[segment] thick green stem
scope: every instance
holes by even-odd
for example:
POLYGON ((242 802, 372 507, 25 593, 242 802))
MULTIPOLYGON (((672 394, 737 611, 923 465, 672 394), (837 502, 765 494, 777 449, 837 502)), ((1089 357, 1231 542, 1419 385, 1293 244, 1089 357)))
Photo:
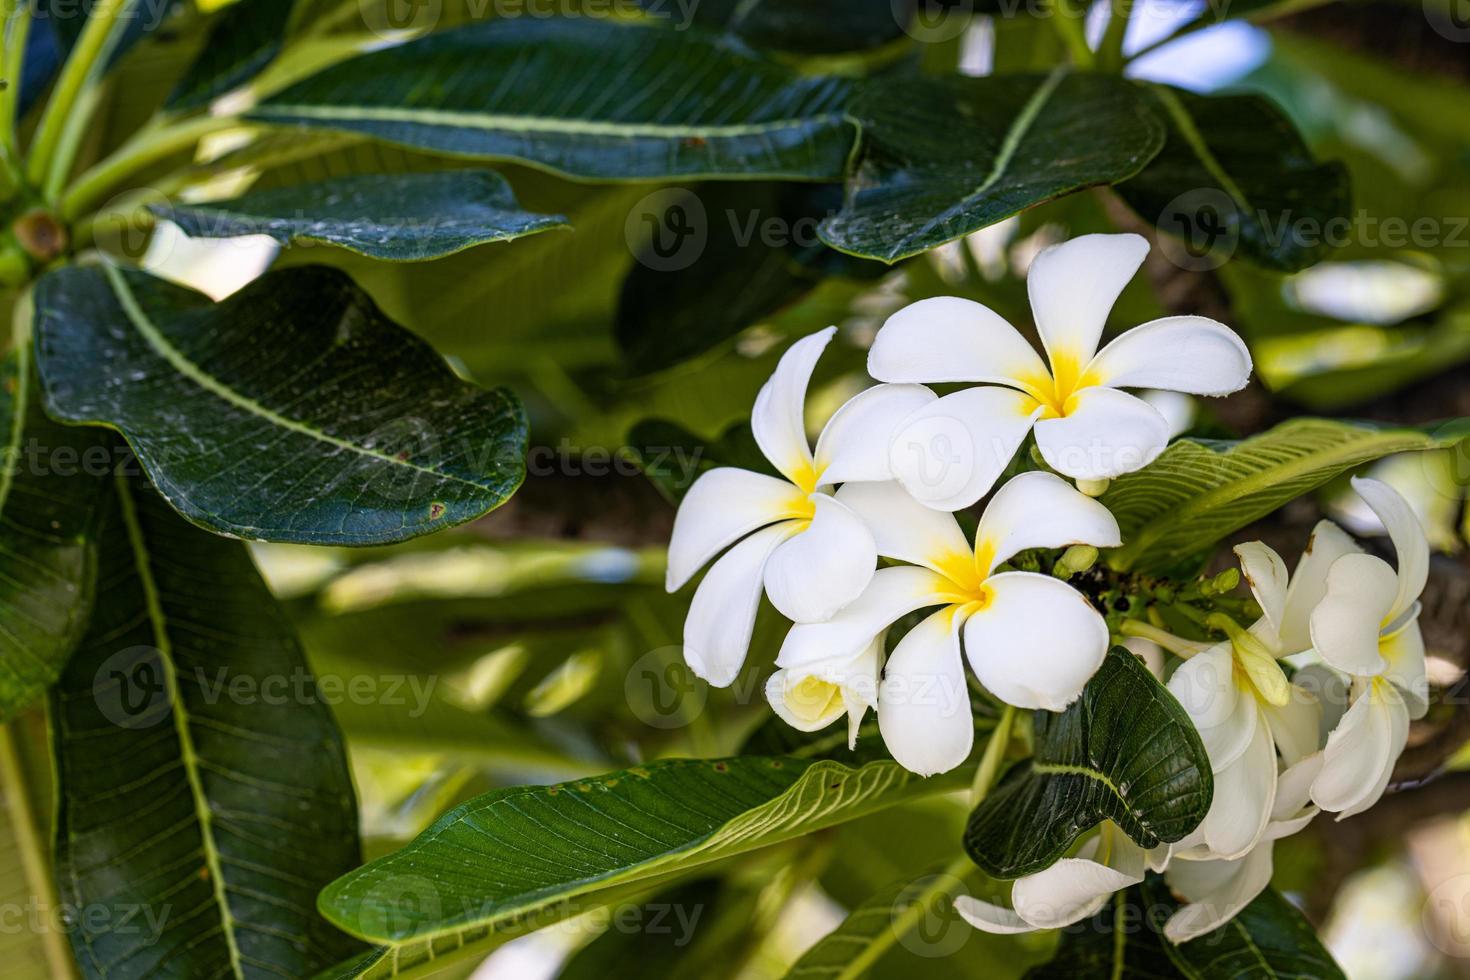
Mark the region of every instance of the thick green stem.
POLYGON ((1011 732, 1018 711, 1014 706, 1007 704, 992 732, 972 783, 971 798, 972 806, 977 805, 985 798, 995 781, 1011 739, 1011 732))
POLYGON ((0 78, 6 83, 0 91, 0 177, 9 185, 5 190, 13 190, 22 184, 19 161, 17 128, 16 124, 24 59, 31 23, 31 0, 6 0, 10 5, 5 16, 3 49, 0 49, 0 78))
POLYGON ((1083 16, 1073 6, 1070 0, 1052 0, 1048 18, 1067 47, 1073 63, 1079 68, 1090 69, 1094 67, 1095 61, 1094 55, 1086 42, 1083 16))
POLYGON ((97 0, 75 46, 67 59, 43 115, 30 149, 27 165, 27 175, 32 184, 41 185, 51 170, 64 131, 70 126, 85 125, 86 119, 76 122, 72 118, 79 113, 78 102, 100 73, 100 62, 109 47, 109 40, 129 0, 97 0))
POLYGON ((192 146, 206 135, 239 125, 237 117, 202 116, 142 131, 112 154, 81 175, 61 197, 59 208, 64 219, 74 220, 98 203, 111 190, 131 176, 153 164, 192 146))
POLYGON ((1109 20, 1098 50, 1099 65, 1104 71, 1121 72, 1125 64, 1124 52, 1127 30, 1133 9, 1133 0, 1111 0, 1109 20))

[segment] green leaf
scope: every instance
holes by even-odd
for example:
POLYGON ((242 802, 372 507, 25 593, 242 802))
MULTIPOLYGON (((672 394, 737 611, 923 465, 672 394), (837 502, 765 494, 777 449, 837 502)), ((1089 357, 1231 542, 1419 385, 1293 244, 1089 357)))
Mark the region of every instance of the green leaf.
POLYGON ((812 180, 841 178, 856 132, 843 113, 850 83, 834 77, 799 77, 783 67, 733 49, 700 32, 582 18, 514 18, 475 24, 367 54, 331 67, 268 98, 249 115, 269 123, 359 132, 390 142, 470 157, 518 159, 561 173, 588 178, 639 179, 685 175, 781 177, 812 180))
POLYGON ((1174 567, 1242 527, 1353 468, 1391 454, 1455 445, 1470 433, 1465 424, 1447 423, 1429 432, 1301 417, 1239 442, 1185 439, 1174 442, 1148 467, 1116 479, 1101 499, 1118 520, 1125 545, 1109 553, 1109 564, 1120 570, 1161 571, 1174 567))
POLYGON ((325 267, 302 267, 265 275, 222 303, 141 273, 100 266, 64 268, 41 279, 36 294, 40 368, 50 411, 68 421, 108 425, 121 431, 166 499, 190 520, 217 532, 246 538, 314 544, 368 545, 402 540, 473 519, 505 501, 523 479, 527 421, 515 396, 504 389, 485 391, 457 379, 433 350, 386 318, 344 274, 325 267))
POLYGON ((1131 980, 1188 980, 1188 976, 1175 966, 1161 931, 1161 917, 1144 900, 1141 885, 1115 893, 1112 899, 1097 915, 1059 931, 1060 941, 1056 954, 1050 962, 1032 969, 1025 976, 1025 980, 1076 980, 1089 977, 1124 978, 1131 980))
POLYGON ((746 756, 724 760, 667 760, 578 782, 507 789, 487 794, 452 810, 411 844, 330 884, 319 900, 324 914, 351 933, 375 941, 397 943, 427 939, 464 928, 498 928, 597 889, 644 880, 789 839, 920 796, 955 789, 969 779, 967 774, 924 780, 888 761, 852 768, 833 762, 746 756))
POLYGON ((482 243, 506 241, 554 228, 570 227, 563 216, 531 213, 520 208, 507 181, 492 171, 454 171, 435 173, 373 174, 344 176, 312 184, 249 193, 237 199, 199 204, 151 205, 154 214, 174 221, 191 237, 222 238, 264 233, 284 245, 334 244, 368 257, 392 261, 420 261, 447 256, 482 243))
POLYGON ((360 860, 353 791, 339 735, 314 686, 288 622, 256 573, 244 546, 197 530, 182 520, 140 481, 120 476, 101 530, 98 600, 88 632, 53 693, 51 706, 60 797, 56 821, 56 866, 62 901, 74 908, 111 910, 111 917, 79 916, 69 936, 79 964, 86 976, 306 976, 351 954, 356 945, 313 911, 317 890, 360 860), (118 921, 130 909, 131 929, 118 921))
POLYGON ((1034 757, 1016 765, 970 816, 963 845, 981 869, 998 878, 1013 879, 1042 870, 1064 855, 1079 836, 1107 818, 1120 826, 1141 848, 1179 841, 1197 826, 1208 810, 1213 790, 1211 768, 1198 734, 1183 709, 1132 653, 1115 646, 1078 700, 1060 714, 1038 710, 1033 716, 1034 757))
POLYGON ((860 90, 850 111, 862 122, 863 160, 848 185, 844 208, 821 224, 822 239, 843 251, 891 262, 933 248, 1044 202, 1092 185, 1117 183, 1138 173, 1164 143, 1164 128, 1134 85, 1112 76, 1067 73, 1062 68, 1045 75, 1023 75, 894 79, 884 78, 860 90))
MULTIPOLYGON (((908 12, 905 4, 886 0, 802 0, 794 3, 789 0, 700 0, 687 8, 695 25, 732 34, 757 48, 806 55, 831 55, 868 50, 904 38, 908 12)), ((677 19, 679 5, 671 0, 638 0, 652 17, 675 18, 676 30, 688 26, 677 19)))
POLYGON ((199 108, 247 81, 274 59, 281 48, 295 0, 238 0, 225 9, 214 22, 207 41, 196 60, 178 82, 165 104, 166 109, 177 111, 199 108))
POLYGON ((871 280, 888 272, 885 266, 836 253, 816 238, 817 223, 837 206, 840 192, 835 185, 721 183, 667 191, 657 205, 640 210, 648 240, 640 240, 635 262, 623 282, 614 334, 635 374, 663 370, 712 348, 811 292, 822 280, 832 275, 871 280))
POLYGON ((701 473, 719 466, 731 466, 776 476, 775 470, 760 451, 748 422, 738 422, 713 439, 707 439, 689 431, 677 423, 663 419, 646 419, 635 424, 628 432, 627 445, 636 448, 643 473, 671 501, 678 502, 701 473))
POLYGON ((12 350, 0 364, 0 430, 6 439, 0 462, 0 629, 0 720, 7 719, 41 696, 60 674, 66 659, 84 631, 92 599, 96 566, 95 519, 114 460, 112 441, 105 433, 57 425, 42 412, 29 343, 12 350))
MULTIPOLYGON (((1165 942, 1165 949, 1183 975, 1193 980, 1231 980, 1245 976, 1267 980, 1344 980, 1344 975, 1301 912, 1277 892, 1268 888, 1221 928, 1178 946, 1165 942)), ((1141 888, 1149 915, 1165 920, 1177 905, 1160 875, 1151 875, 1141 888)))
POLYGON ((1330 248, 1330 229, 1348 226, 1350 198, 1348 171, 1338 162, 1318 164, 1290 121, 1273 103, 1257 95, 1203 96, 1161 85, 1150 85, 1146 91, 1169 130, 1162 150, 1141 172, 1118 187, 1118 192, 1142 217, 1183 240, 1184 261, 1222 262, 1233 254, 1279 271, 1296 271, 1319 261, 1330 248))

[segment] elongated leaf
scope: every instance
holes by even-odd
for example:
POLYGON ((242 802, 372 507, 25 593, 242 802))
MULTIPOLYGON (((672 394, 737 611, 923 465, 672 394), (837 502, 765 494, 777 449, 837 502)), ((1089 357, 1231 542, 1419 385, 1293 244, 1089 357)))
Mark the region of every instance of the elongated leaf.
POLYGON ((1066 73, 1060 69, 1046 75, 906 79, 899 85, 889 78, 861 89, 851 111, 862 122, 863 160, 849 184, 843 209, 820 225, 822 238, 840 250, 891 262, 918 253, 994 223, 1033 206, 1088 186, 1114 183, 1135 175, 1160 150, 1164 129, 1134 85, 1110 76, 1066 73))
POLYGON ((29 344, 11 351, 0 364, 0 433, 6 439, 0 461, 0 720, 7 719, 39 697, 59 675, 66 658, 83 634, 92 600, 95 571, 95 518, 114 459, 110 440, 105 433, 58 425, 44 416, 29 344))
POLYGON ((1332 228, 1347 227, 1350 198, 1348 172, 1340 163, 1318 164, 1289 120, 1270 102, 1256 95, 1201 96, 1159 84, 1146 89, 1168 130, 1163 149, 1140 173, 1119 186, 1119 194, 1144 218, 1181 239, 1191 258, 1225 260, 1233 254, 1273 269, 1293 272, 1316 262, 1329 250, 1332 228))
POLYGON ((54 691, 52 706, 60 801, 56 824, 56 865, 63 901, 79 909, 107 908, 112 917, 79 916, 70 938, 79 964, 87 977, 218 976, 306 976, 353 953, 354 944, 313 911, 319 887, 359 861, 355 803, 342 745, 283 614, 268 594, 243 546, 197 530, 179 518, 140 480, 118 477, 116 499, 105 515, 99 564, 99 598, 88 633, 54 691))
POLYGON ((168 98, 164 108, 178 111, 197 108, 246 82, 269 63, 279 52, 295 0, 238 0, 225 9, 214 23, 205 46, 168 98))
POLYGON ((1429 432, 1308 418, 1292 420, 1241 442, 1182 440, 1175 442, 1148 467, 1115 480, 1102 499, 1119 521, 1125 545, 1110 554, 1109 563, 1117 569, 1160 571, 1176 565, 1287 502, 1360 465, 1394 453, 1455 445, 1470 432, 1466 424, 1444 424, 1429 432))
POLYGON ((703 33, 582 18, 516 18, 475 24, 362 56, 329 68, 265 100, 251 115, 265 122, 359 132, 392 142, 470 157, 521 159, 569 175, 593 178, 650 178, 695 174, 839 179, 856 135, 843 113, 849 85, 842 79, 796 76, 787 69, 725 47, 703 33))
POLYGON ((40 367, 50 411, 64 419, 112 426, 123 433, 165 498, 189 519, 211 530, 252 539, 357 545, 397 541, 470 520, 503 502, 523 479, 526 425, 519 402, 505 389, 485 391, 457 379, 432 349, 388 320, 344 274, 324 267, 294 268, 265 276, 221 303, 138 272, 94 266, 65 268, 43 278, 36 291, 40 367))
POLYGON ((1081 978, 1127 978, 1131 980, 1188 980, 1188 976, 1173 963, 1161 930, 1163 916, 1145 901, 1141 885, 1115 893, 1112 900, 1095 916, 1061 930, 1057 953, 1050 962, 1034 968, 1026 974, 1025 980, 1077 980, 1081 978))
POLYGON ((1013 767, 999 786, 972 813, 963 839, 966 850, 981 868, 997 878, 1012 879, 1040 871, 1062 857, 1077 838, 1105 818, 1113 821, 1144 849, 1180 840, 1197 826, 1207 811, 1214 791, 1211 768, 1198 734, 1179 704, 1132 654, 1122 647, 1114 647, 1079 699, 1061 714, 1038 710, 1033 716, 1034 757, 1013 767))
MULTIPOLYGON (((1268 888, 1218 930, 1179 945, 1164 942, 1164 948, 1182 974, 1192 980, 1233 980, 1242 976, 1269 980, 1344 980, 1344 975, 1301 912, 1274 890, 1268 888)), ((1166 919, 1177 905, 1161 876, 1151 875, 1141 888, 1149 917, 1157 922, 1166 919)))
POLYGON ((923 780, 891 762, 875 762, 855 769, 832 762, 746 756, 724 760, 673 760, 552 787, 522 787, 490 793, 454 809, 408 846, 332 883, 321 895, 320 906, 327 916, 352 934, 377 941, 403 943, 471 927, 498 927, 595 889, 637 881, 782 841, 910 799, 960 786, 967 774, 923 780))
POLYGON ((253 234, 266 234, 284 245, 334 244, 372 258, 394 261, 419 261, 447 256, 478 244, 511 240, 548 229, 570 227, 562 216, 535 214, 520 208, 506 179, 491 171, 455 171, 438 173, 353 175, 306 185, 250 193, 238 199, 204 204, 155 206, 154 213, 174 221, 191 237, 222 238, 253 234))

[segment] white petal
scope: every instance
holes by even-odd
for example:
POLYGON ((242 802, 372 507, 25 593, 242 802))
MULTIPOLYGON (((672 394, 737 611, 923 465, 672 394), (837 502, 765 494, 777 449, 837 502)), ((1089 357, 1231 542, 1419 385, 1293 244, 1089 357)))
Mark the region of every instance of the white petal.
POLYGON ((1338 724, 1350 705, 1350 680, 1347 676, 1319 661, 1301 666, 1292 676, 1292 686, 1308 691, 1317 703, 1320 713, 1317 741, 1319 745, 1324 744, 1327 736, 1338 724))
POLYGON ((1280 706, 1264 703, 1260 705, 1271 731, 1272 737, 1285 763, 1289 766, 1318 751, 1320 744, 1321 707, 1313 694, 1295 684, 1290 684, 1288 704, 1280 706))
POLYGON ((868 586, 858 598, 827 622, 795 625, 787 634, 776 661, 778 667, 817 670, 821 662, 830 660, 845 664, 869 645, 878 634, 907 613, 927 606, 944 604, 937 593, 948 586, 947 580, 925 568, 904 566, 880 569, 873 576, 868 586))
POLYGON ((1218 771, 1232 763, 1244 753, 1255 733, 1257 711, 1254 697, 1241 694, 1234 677, 1234 659, 1229 644, 1221 644, 1194 656, 1178 668, 1170 678, 1168 686, 1200 733, 1214 770, 1218 771))
POLYGON ((684 626, 684 656, 692 671, 714 687, 728 686, 739 673, 747 652, 762 590, 763 569, 771 553, 796 530, 791 521, 755 533, 732 548, 714 564, 699 585, 691 602, 684 626))
POLYGON ((1122 641, 1122 645, 1141 660, 1156 680, 1163 681, 1166 654, 1162 647, 1153 641, 1139 637, 1129 636, 1122 641))
POLYGON ((836 332, 836 327, 829 327, 796 341, 783 354, 775 370, 757 395, 751 417, 753 435, 762 452, 777 470, 799 486, 810 480, 813 468, 813 458, 805 430, 804 411, 806 393, 811 375, 820 356, 836 332))
POLYGON ((1158 412, 1146 403, 1130 394, 1105 387, 1083 388, 1073 396, 1068 416, 1041 420, 1034 427, 1037 446, 1048 465, 1062 474, 1077 479, 1110 479, 1146 466, 1165 448, 1168 438, 1168 424, 1158 412))
POLYGON ((1157 389, 1147 389, 1136 392, 1137 396, 1155 408, 1168 421, 1171 438, 1182 434, 1192 427, 1196 412, 1196 403, 1194 398, 1184 393, 1157 389))
POLYGON ((1037 927, 1033 926, 1012 910, 965 895, 957 895, 952 905, 964 920, 977 929, 992 934, 1015 934, 1036 931, 1037 927))
POLYGON ((1062 928, 1096 914, 1116 891, 1142 881, 1143 874, 1129 875, 1092 860, 1080 858, 1063 858, 1043 871, 1017 879, 1013 887, 1012 902, 1017 913, 1025 920, 1040 928, 1062 928))
POLYGON ((988 575, 997 565, 1024 550, 1032 548, 1059 548, 1075 544, 1114 547, 1121 543, 1119 527, 1111 512, 1098 501, 1079 492, 1072 485, 1052 474, 1040 470, 1018 474, 1000 488, 987 505, 978 524, 975 550, 981 571, 988 575))
POLYGON ((1030 344, 1004 319, 980 303, 956 297, 934 297, 915 302, 892 314, 880 329, 869 352, 868 371, 877 380, 889 382, 986 382, 1008 384, 1047 377, 1045 365, 1030 344))
POLYGON ((924 507, 895 481, 845 484, 836 494, 836 499, 860 516, 872 534, 879 554, 889 558, 921 565, 938 570, 952 561, 973 561, 971 547, 953 514, 924 507))
POLYGON ((1428 710, 1428 684, 1426 672, 1425 649, 1422 633, 1415 617, 1392 634, 1381 640, 1379 649, 1388 664, 1385 677, 1395 684, 1404 697, 1411 719, 1421 719, 1428 710))
POLYGON ((1310 630, 1313 646, 1327 663, 1339 669, 1358 676, 1369 676, 1381 673, 1387 666, 1379 652, 1380 630, 1396 596, 1397 581, 1393 568, 1373 555, 1349 554, 1338 559, 1328 572, 1326 594, 1309 616, 1310 630))
POLYGON ((1227 860, 1243 856, 1261 840, 1273 809, 1277 778, 1275 751, 1266 725, 1258 724, 1247 749, 1238 759, 1214 774, 1214 795, 1210 809, 1201 825, 1205 842, 1216 857, 1227 860))
POLYGON ((1275 840, 1294 832, 1301 826, 1289 827, 1298 824, 1302 825, 1318 812, 1311 800, 1311 787, 1324 766, 1325 756, 1319 751, 1310 754, 1285 769, 1278 778, 1276 796, 1273 806, 1267 836, 1275 840))
POLYGON ((1053 577, 1033 573, 1007 572, 986 579, 985 587, 991 595, 986 607, 969 615, 964 634, 966 655, 981 684, 998 697, 1015 707, 1059 711, 1075 700, 1105 658, 1109 632, 1103 619, 1080 593, 1053 577))
POLYGON ((877 564, 876 546, 867 526, 860 517, 833 497, 818 493, 810 496, 816 513, 805 530, 795 535, 778 547, 764 568, 766 595, 782 615, 796 622, 825 622, 860 595, 872 578, 877 564))
POLYGON ((995 387, 976 387, 949 394, 914 412, 900 425, 889 446, 889 467, 894 477, 918 500, 932 508, 951 511, 970 506, 986 494, 1009 463, 1042 409, 1034 398, 1011 389, 995 387))
POLYGON ((810 676, 796 677, 790 671, 778 669, 768 678, 765 688, 765 695, 773 711, 790 726, 804 732, 814 732, 826 727, 845 713, 846 708, 840 688, 810 676))
POLYGON ((1322 520, 1316 525, 1288 585, 1283 623, 1280 631, 1282 650, 1291 654, 1309 649, 1312 645, 1309 629, 1309 616, 1325 594, 1327 574, 1337 559, 1347 554, 1361 553, 1362 549, 1346 532, 1329 520, 1322 520))
POLYGON ((885 666, 879 693, 878 720, 884 742, 896 761, 913 772, 926 776, 948 771, 964 762, 973 746, 973 724, 968 693, 961 661, 957 617, 952 606, 929 616, 912 629, 895 647, 885 666))
POLYGON ((1284 619, 1289 576, 1284 562, 1274 549, 1257 540, 1236 546, 1234 551, 1238 558, 1242 572, 1273 633, 1279 635, 1284 619))
POLYGON ((1166 876, 1169 886, 1189 898, 1190 903, 1176 912, 1165 925, 1165 937, 1176 945, 1206 935, 1226 923, 1258 896, 1269 884, 1273 872, 1272 847, 1269 842, 1237 861, 1183 861, 1172 864, 1166 876))
POLYGON ((937 396, 926 387, 912 384, 879 384, 860 393, 847 401, 833 414, 818 437, 815 453, 815 463, 820 485, 834 485, 852 481, 891 480, 888 449, 901 423, 915 411, 936 400, 937 396))
POLYGON ((1085 376, 1094 383, 1117 388, 1154 388, 1200 395, 1223 396, 1246 386, 1252 367, 1252 360, 1246 345, 1233 331, 1219 322, 1201 316, 1173 316, 1152 321, 1125 332, 1107 345, 1088 366, 1085 376))
POLYGON ((1312 799, 1322 810, 1338 813, 1340 819, 1371 807, 1384 792, 1395 762, 1405 745, 1408 723, 1407 708, 1390 683, 1374 682, 1357 698, 1329 737, 1325 748, 1323 770, 1312 785, 1312 799))
POLYGON ((1428 541, 1420 521, 1405 498, 1386 483, 1374 479, 1352 478, 1352 486, 1377 515, 1389 534, 1396 552, 1398 584, 1396 598, 1388 614, 1391 620, 1409 609, 1422 593, 1427 580, 1430 556, 1428 541))
POLYGON ((1147 240, 1135 234, 1088 234, 1044 249, 1032 260, 1027 277, 1028 294, 1037 328, 1053 366, 1068 359, 1077 370, 1085 366, 1095 353, 1105 322, 1120 293, 1138 270, 1149 250, 1147 240))
POLYGON ((759 528, 783 519, 806 516, 806 508, 803 494, 791 484, 770 476, 736 468, 720 467, 703 473, 689 489, 677 511, 668 550, 666 588, 671 592, 678 590, 709 560, 732 543, 759 528))

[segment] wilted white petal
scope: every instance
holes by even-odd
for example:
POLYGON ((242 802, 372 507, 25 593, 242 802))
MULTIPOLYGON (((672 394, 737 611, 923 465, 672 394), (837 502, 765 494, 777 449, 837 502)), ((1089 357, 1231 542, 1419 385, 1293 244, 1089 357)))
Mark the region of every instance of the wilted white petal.
POLYGON ((956 297, 935 297, 917 301, 892 314, 880 329, 869 352, 868 371, 877 380, 888 382, 985 382, 1010 384, 1047 375, 1044 363, 1028 342, 1004 319, 980 303, 956 297))
POLYGON ((1169 689, 1184 709, 1199 732, 1214 770, 1218 771, 1236 761, 1246 750, 1255 734, 1257 723, 1257 708, 1254 696, 1241 693, 1234 676, 1234 658, 1229 644, 1221 644, 1194 656, 1175 670, 1168 683, 1169 689))
POLYGON ((1274 748, 1266 725, 1258 723, 1246 751, 1232 763, 1214 773, 1214 795, 1210 809, 1201 825, 1204 841, 1214 856, 1225 860, 1243 856, 1261 840, 1273 808, 1277 781, 1277 768, 1274 748))
POLYGON ((1038 927, 1034 926, 1010 909, 977 899, 969 895, 959 895, 954 898, 953 906, 963 919, 978 930, 993 934, 1015 934, 1036 931, 1038 927))
POLYGON ((1105 387, 1083 388, 1071 397, 1067 416, 1038 421, 1034 428, 1037 446, 1048 465, 1059 472, 1075 479, 1109 479, 1141 468, 1151 462, 1168 444, 1168 424, 1156 410, 1131 394, 1105 387))
POLYGON ((945 578, 926 568, 905 566, 879 569, 861 595, 828 622, 796 625, 787 633, 776 661, 778 667, 815 670, 822 661, 832 660, 845 663, 869 645, 877 635, 905 614, 927 606, 945 604, 939 593, 951 587, 945 578))
POLYGON ((1345 532, 1330 520, 1321 520, 1315 527, 1289 583, 1280 635, 1283 653, 1292 654, 1310 649, 1312 643, 1309 630, 1309 617, 1326 592, 1327 574, 1337 559, 1347 554, 1362 553, 1362 548, 1345 532))
POLYGON ((1288 686, 1289 700, 1285 705, 1278 706, 1262 702, 1260 707, 1270 728, 1272 737, 1285 763, 1289 766, 1318 751, 1321 737, 1320 730, 1321 708, 1313 694, 1295 684, 1288 686))
POLYGON ((818 493, 810 497, 816 511, 807 528, 780 545, 764 567, 766 595, 782 615, 796 622, 825 622, 860 595, 873 576, 877 562, 877 550, 872 536, 863 520, 833 497, 818 493))
POLYGON ((940 570, 946 563, 957 560, 971 561, 971 547, 957 521, 951 513, 935 510, 920 504, 895 481, 845 484, 836 494, 836 499, 857 514, 870 529, 880 555, 940 570))
POLYGON ((926 776, 950 770, 965 761, 973 744, 973 722, 960 653, 957 616, 952 606, 926 617, 901 640, 888 658, 879 692, 878 719, 884 742, 896 761, 911 771, 926 776))
POLYGON ((1285 769, 1278 778, 1276 795, 1266 835, 1268 839, 1279 839, 1293 834, 1306 826, 1319 811, 1311 801, 1311 787, 1323 767, 1325 759, 1323 752, 1318 751, 1310 754, 1285 769))
POLYGON ((1423 527, 1406 499, 1388 484, 1375 479, 1353 478, 1351 484, 1377 515, 1389 534, 1396 552, 1398 586, 1395 599, 1387 615, 1393 620, 1409 609, 1421 596, 1427 580, 1430 555, 1428 542, 1423 527))
POLYGON ((1243 574, 1273 633, 1270 638, 1273 646, 1283 624, 1289 578, 1285 564, 1275 550, 1259 541, 1242 543, 1234 548, 1243 574))
POLYGON ((759 528, 783 519, 806 516, 809 511, 803 494, 791 484, 770 476, 736 468, 722 467, 705 472, 690 487, 676 514, 667 557, 666 587, 671 593, 682 587, 706 562, 735 541, 759 528))
POLYGON ((1149 248, 1147 240, 1135 234, 1085 234, 1042 250, 1032 262, 1027 275, 1028 293, 1036 325, 1053 366, 1064 372, 1060 365, 1069 361, 1075 371, 1086 365, 1096 351, 1105 322, 1118 297, 1143 262, 1149 248))
POLYGON ((987 493, 1008 464, 1042 410, 1034 398, 1008 388, 976 387, 949 394, 917 410, 903 421, 889 445, 889 466, 894 477, 918 500, 935 509, 951 511, 970 506, 987 493))
POLYGON ((1313 646, 1327 663, 1339 669, 1358 676, 1369 676, 1381 673, 1387 666, 1379 651, 1380 631, 1396 596, 1397 581, 1393 569, 1380 559, 1370 555, 1350 554, 1337 559, 1328 573, 1326 594, 1309 616, 1310 630, 1313 646))
POLYGON ((1310 693, 1318 705, 1320 713, 1317 740, 1318 745, 1324 744, 1328 735, 1338 724, 1350 705, 1350 678, 1320 661, 1303 665, 1293 674, 1292 685, 1310 693))
POLYGON ((833 485, 854 481, 891 480, 888 448, 903 421, 915 411, 936 400, 937 396, 924 386, 909 384, 880 384, 864 391, 850 399, 834 413, 818 437, 815 453, 815 465, 820 485, 833 485))
POLYGON ((998 565, 1021 551, 1032 548, 1058 548, 1075 544, 1114 547, 1122 543, 1117 521, 1106 507, 1096 500, 1081 493, 1065 481, 1050 473, 1033 471, 1017 475, 1001 487, 986 506, 977 529, 975 552, 980 570, 987 575, 998 565))
POLYGON ((738 674, 746 656, 762 590, 764 566, 772 552, 795 531, 794 522, 787 522, 755 533, 732 548, 714 564, 696 589, 684 624, 684 656, 692 671, 714 687, 728 686, 738 674))
POLYGON ((1143 879, 1143 874, 1129 875, 1088 858, 1063 858, 1043 871, 1017 879, 1013 887, 1012 902, 1017 913, 1025 920, 1040 928, 1063 928, 1096 914, 1111 897, 1114 892, 1137 883, 1143 879))
POLYGON ((1411 617, 1400 627, 1381 640, 1379 649, 1388 666, 1384 676, 1396 686, 1404 697, 1411 719, 1422 718, 1428 709, 1428 682, 1426 673, 1425 648, 1422 633, 1417 621, 1417 604, 1410 609, 1411 617))
POLYGON ((1371 807, 1385 790, 1395 762, 1402 751, 1407 737, 1408 713, 1405 704, 1391 684, 1385 681, 1369 681, 1366 689, 1354 702, 1329 737, 1324 752, 1324 767, 1312 786, 1312 799, 1322 810, 1338 813, 1340 819, 1371 807))
POLYGON ((836 332, 836 327, 828 327, 794 342, 782 356, 774 372, 758 393, 752 410, 751 421, 753 435, 762 452, 777 470, 804 489, 812 490, 813 458, 805 430, 804 414, 805 398, 811 375, 821 354, 836 332))
POLYGON ((983 609, 972 612, 964 627, 965 653, 980 682, 1001 700, 1020 708, 1060 711, 1076 699, 1105 658, 1109 634, 1104 620, 1080 593, 1053 577, 1027 572, 1005 572, 987 579, 984 586, 991 596, 983 609))
POLYGON ((1096 383, 1118 388, 1154 388, 1200 395, 1221 396, 1241 389, 1247 384, 1252 368, 1252 360, 1246 345, 1232 330, 1217 321, 1199 316, 1173 316, 1152 321, 1121 334, 1101 351, 1087 368, 1085 376, 1096 383))
POLYGON ((1226 923, 1258 896, 1269 884, 1273 872, 1272 845, 1268 841, 1241 859, 1230 861, 1180 861, 1172 864, 1165 875, 1169 886, 1189 900, 1189 904, 1178 910, 1165 925, 1165 936, 1171 942, 1179 944, 1208 934, 1226 923))

